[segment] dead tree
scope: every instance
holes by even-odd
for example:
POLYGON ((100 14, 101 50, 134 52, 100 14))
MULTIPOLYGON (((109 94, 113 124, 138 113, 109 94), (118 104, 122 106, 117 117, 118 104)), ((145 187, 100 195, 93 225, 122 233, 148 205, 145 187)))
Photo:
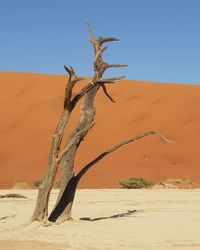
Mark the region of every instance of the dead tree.
POLYGON ((31 221, 37 220, 40 221, 47 221, 47 217, 50 222, 55 222, 59 223, 71 219, 71 211, 77 186, 82 176, 99 161, 107 155, 122 146, 150 135, 158 135, 163 141, 168 142, 163 136, 153 131, 149 131, 120 143, 102 153, 95 159, 86 165, 79 173, 75 175, 74 170, 74 161, 76 154, 78 148, 90 129, 93 127, 94 123, 95 111, 94 102, 97 92, 101 87, 108 99, 114 102, 113 98, 109 94, 106 87, 107 84, 112 84, 124 78, 124 76, 112 78, 103 78, 103 74, 108 68, 115 67, 125 67, 125 64, 109 64, 104 61, 102 55, 109 46, 103 46, 105 43, 118 41, 118 39, 111 37, 106 38, 100 37, 96 39, 89 24, 87 23, 89 28, 90 38, 94 51, 94 76, 78 93, 74 94, 73 89, 76 83, 84 79, 77 76, 76 75, 73 68, 71 67, 64 66, 69 76, 65 91, 64 106, 52 139, 47 169, 43 179, 42 185, 40 186, 36 205, 31 221), (78 102, 84 96, 84 102, 80 112, 80 117, 78 122, 69 136, 63 149, 61 149, 61 144, 64 134, 66 126, 67 125, 71 114, 78 102), (54 182, 57 170, 59 165, 61 166, 61 183, 60 192, 55 207, 48 218, 48 205, 50 193, 54 182))

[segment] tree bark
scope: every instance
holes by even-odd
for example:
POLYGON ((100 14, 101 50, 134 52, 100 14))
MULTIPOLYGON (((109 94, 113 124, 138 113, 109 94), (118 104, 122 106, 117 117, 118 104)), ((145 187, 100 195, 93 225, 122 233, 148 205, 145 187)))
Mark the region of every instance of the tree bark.
POLYGON ((32 216, 31 221, 36 221, 34 220, 42 221, 47 219, 48 213, 48 205, 50 194, 55 178, 58 167, 60 162, 64 156, 73 145, 76 141, 79 135, 85 132, 83 131, 78 131, 76 135, 70 143, 60 152, 61 144, 64 135, 65 129, 70 117, 71 113, 79 100, 91 89, 95 87, 90 84, 87 85, 76 94, 73 97, 73 88, 77 82, 84 78, 77 77, 72 67, 68 68, 67 66, 64 66, 67 71, 69 75, 69 79, 65 89, 64 108, 61 114, 56 128, 52 140, 49 155, 48 163, 45 175, 44 176, 42 184, 39 189, 37 200, 34 212, 32 216))
MULTIPOLYGON (((85 132, 80 135, 77 139, 77 140, 69 150, 65 156, 63 158, 61 162, 61 183, 59 195, 57 201, 55 208, 63 195, 64 191, 65 193, 65 197, 67 202, 71 201, 70 202, 63 211, 59 218, 59 222, 63 222, 66 220, 71 220, 71 210, 73 203, 73 199, 70 198, 73 197, 74 199, 75 190, 73 190, 69 189, 73 187, 75 188, 76 187, 70 184, 74 182, 74 176, 75 174, 73 170, 74 166, 74 162, 77 150, 80 145, 81 142, 84 138, 92 126, 94 120, 95 114, 95 109, 93 103, 94 103, 94 99, 99 88, 98 84, 95 87, 86 94, 85 99, 84 105, 81 109, 80 119, 77 125, 68 138, 66 146, 75 137, 78 131, 84 130, 85 132)), ((50 216, 49 219, 50 221, 50 216)))
POLYGON ((71 210, 75 195, 77 184, 76 178, 73 176, 68 182, 61 196, 59 201, 51 213, 48 219, 50 222, 54 222, 61 223, 67 220, 72 220, 71 214, 71 210))
POLYGON ((92 168, 95 164, 101 160, 109 154, 115 151, 121 147, 130 143, 145 138, 143 137, 154 135, 159 137, 162 141, 170 143, 173 141, 170 141, 158 133, 154 131, 148 131, 144 133, 128 139, 119 143, 112 147, 106 150, 102 153, 80 170, 80 172, 75 176, 73 175, 68 182, 64 189, 62 193, 60 193, 60 197, 56 205, 48 219, 49 221, 54 222, 61 223, 67 220, 72 219, 71 215, 71 211, 74 199, 77 186, 81 178, 86 174, 88 170, 92 168))
POLYGON ((72 220, 71 211, 77 186, 83 175, 93 166, 107 155, 124 145, 142 138, 149 135, 158 135, 162 140, 167 141, 163 136, 153 131, 149 131, 141 135, 129 139, 118 144, 104 152, 91 162, 86 165, 76 176, 74 172, 74 162, 78 148, 90 129, 94 126, 94 119, 96 111, 94 105, 94 100, 99 89, 101 86, 105 95, 110 101, 115 102, 106 89, 106 84, 114 83, 124 78, 124 76, 111 78, 102 78, 103 74, 108 68, 115 67, 125 67, 125 64, 109 64, 104 61, 102 55, 109 46, 102 47, 104 43, 117 41, 117 39, 113 37, 103 38, 101 36, 96 40, 89 24, 88 25, 90 38, 94 51, 94 61, 93 65, 94 69, 94 75, 90 82, 86 85, 77 93, 73 95, 73 88, 77 82, 84 78, 77 77, 72 67, 68 67, 65 65, 64 67, 69 75, 69 79, 65 89, 64 108, 57 125, 52 141, 49 156, 47 169, 41 187, 40 185, 35 209, 31 221, 37 220, 42 221, 47 219, 48 215, 48 204, 51 191, 59 164, 61 164, 61 185, 60 190, 56 204, 48 219, 51 222, 61 223, 67 220, 72 220), (83 107, 81 107, 79 121, 68 138, 65 145, 61 150, 61 144, 68 121, 73 110, 77 103, 82 97, 85 97, 83 107))
MULTIPOLYGON (((118 39, 112 38, 105 38, 99 37, 99 39, 95 39, 94 35, 89 24, 88 24, 90 35, 90 40, 93 46, 94 52, 94 76, 91 82, 94 88, 87 92, 82 110, 81 109, 80 119, 77 125, 71 134, 68 138, 67 143, 68 144, 76 134, 76 133, 82 129, 85 129, 88 124, 92 124, 94 120, 95 115, 95 111, 94 102, 96 95, 100 87, 102 87, 105 94, 113 103, 114 101, 110 95, 109 95, 105 86, 105 82, 106 83, 114 82, 124 77, 105 79, 101 79, 106 69, 112 67, 123 67, 128 65, 122 64, 113 64, 111 65, 104 62, 102 57, 103 53, 107 48, 108 46, 102 48, 103 43, 108 42, 115 41, 118 39)), ((74 164, 74 160, 76 156, 77 149, 89 130, 89 128, 85 133, 80 136, 77 141, 70 149, 61 162, 61 185, 59 195, 55 206, 53 211, 57 211, 57 207, 59 207, 59 204, 63 202, 66 204, 65 208, 59 216, 57 215, 57 221, 62 222, 71 219, 71 210, 73 203, 73 199, 68 198, 72 196, 74 199, 75 190, 70 190, 69 187, 74 181, 74 177, 75 173, 73 172, 74 164), (62 197, 65 197, 65 202, 64 200, 62 197), (71 191, 73 194, 73 196, 71 195, 71 191)), ((49 220, 52 220, 52 216, 50 214, 49 220)), ((55 215, 53 218, 55 219, 55 215)))
POLYGON ((35 209, 31 221, 37 220, 41 221, 46 219, 48 215, 48 203, 50 194, 56 174, 58 166, 57 158, 60 147, 61 142, 63 137, 65 128, 69 118, 70 114, 67 110, 64 110, 61 115, 56 129, 52 140, 47 169, 41 187, 40 185, 35 209))

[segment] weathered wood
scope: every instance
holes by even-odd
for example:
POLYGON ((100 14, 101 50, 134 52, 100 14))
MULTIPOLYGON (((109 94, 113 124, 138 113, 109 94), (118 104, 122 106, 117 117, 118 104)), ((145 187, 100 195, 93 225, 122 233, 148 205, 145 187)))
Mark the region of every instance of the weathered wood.
POLYGON ((108 155, 109 154, 113 152, 119 148, 130 143, 141 139, 147 136, 149 136, 153 135, 157 136, 163 141, 168 143, 172 143, 173 142, 169 140, 164 137, 160 134, 154 131, 148 131, 144 133, 128 139, 119 143, 112 147, 108 149, 102 153, 92 161, 89 163, 84 167, 81 170, 76 176, 75 179, 76 177, 77 185, 83 175, 98 162, 108 155))
POLYGON ((41 221, 46 219, 48 215, 48 205, 50 193, 54 182, 58 166, 58 164, 57 159, 61 143, 64 133, 65 127, 69 118, 70 114, 66 108, 61 114, 57 127, 53 136, 50 150, 49 155, 48 165, 47 168, 42 184, 40 185, 37 200, 35 209, 31 220, 33 221, 36 220, 41 221))
POLYGON ((59 201, 51 213, 48 219, 49 221, 54 222, 61 223, 67 220, 72 220, 71 213, 71 209, 74 199, 76 189, 77 185, 76 178, 75 180, 74 175, 68 182, 62 195, 59 201))
MULTIPOLYGON (((80 115, 80 119, 77 125, 72 132, 69 137, 67 141, 66 147, 73 142, 73 146, 68 150, 67 154, 63 158, 61 162, 61 166, 62 172, 60 193, 59 194, 57 204, 64 203, 57 206, 66 207, 62 214, 61 213, 57 218, 59 222, 71 219, 71 210, 73 202, 73 199, 69 199, 68 195, 69 196, 74 198, 75 190, 73 192, 71 184, 74 180, 74 174, 73 170, 74 166, 74 161, 78 147, 79 147, 81 142, 84 138, 93 124, 95 113, 95 109, 93 105, 94 98, 100 86, 96 85, 93 89, 86 94, 84 104, 81 110, 80 115), (60 199, 64 194, 65 198, 60 199), (84 131, 83 133, 79 133, 79 131, 84 131), (73 140, 74 137, 77 140, 73 140)), ((55 206, 54 210, 57 210, 55 206)), ((75 188, 77 186, 72 186, 75 188)))
MULTIPOLYGON (((71 168, 71 170, 72 176, 67 179, 67 177, 62 180, 66 183, 64 184, 62 188, 62 192, 60 192, 59 198, 56 205, 48 219, 49 221, 54 222, 61 223, 67 220, 72 219, 71 215, 71 211, 75 194, 76 189, 79 182, 82 177, 86 174, 88 170, 94 166, 94 165, 105 157, 109 154, 115 151, 121 147, 130 143, 141 139, 147 136, 149 136, 154 135, 159 137, 162 141, 170 143, 173 141, 170 141, 158 133, 154 131, 148 131, 144 133, 128 139, 119 143, 112 147, 108 149, 102 153, 92 161, 82 168, 80 172, 75 176, 74 177, 73 168, 71 168), (68 180, 67 184, 66 180, 68 180)), ((73 161, 74 159, 75 154, 73 154, 72 153, 72 157, 69 157, 69 160, 73 161)), ((66 169, 69 165, 64 165, 66 171, 68 168, 66 169)), ((76 149, 74 149, 74 153, 76 152, 76 149)))
POLYGON ((37 220, 42 221, 47 219, 50 221, 45 225, 51 225, 51 223, 61 223, 67 220, 72 220, 71 211, 77 186, 80 180, 85 173, 99 161, 109 154, 121 147, 129 143, 143 138, 150 135, 157 135, 162 140, 166 142, 170 142, 161 135, 153 131, 149 131, 137 136, 117 144, 109 149, 105 151, 92 161, 82 168, 76 176, 74 170, 74 162, 76 155, 78 149, 88 132, 93 127, 96 110, 94 104, 95 97, 99 89, 102 88, 105 95, 113 102, 115 102, 107 90, 105 84, 111 84, 121 80, 125 77, 103 78, 103 75, 106 70, 112 67, 124 67, 128 65, 124 64, 108 64, 103 59, 103 54, 108 47, 109 46, 102 47, 103 43, 118 41, 118 39, 111 37, 104 38, 100 36, 97 40, 88 22, 87 22, 90 38, 94 52, 94 62, 93 64, 94 76, 78 93, 74 94, 73 89, 77 82, 78 82, 84 78, 77 77, 73 68, 63 65, 69 76, 68 82, 65 89, 64 106, 63 110, 59 119, 58 124, 53 136, 49 156, 47 169, 41 186, 40 186, 36 205, 34 213, 32 217, 32 221, 37 220), (63 148, 61 150, 61 143, 63 139, 64 133, 71 114, 78 102, 84 96, 84 101, 80 111, 79 120, 69 136, 63 148), (59 164, 61 165, 61 186, 57 201, 53 210, 48 218, 48 203, 50 194, 59 164))
MULTIPOLYGON (((70 196, 74 198, 76 187, 76 185, 73 186, 74 190, 70 190, 69 185, 71 188, 71 182, 73 183, 75 182, 73 169, 74 167, 74 158, 75 160, 77 150, 87 133, 91 128, 94 120, 96 109, 95 111, 94 102, 97 92, 101 86, 106 96, 113 102, 115 101, 112 98, 108 93, 106 88, 104 84, 109 83, 113 83, 124 78, 125 77, 121 77, 104 79, 102 77, 106 69, 110 67, 109 64, 105 63, 102 57, 103 53, 108 47, 108 46, 102 48, 103 43, 106 42, 116 41, 116 39, 110 38, 106 39, 106 38, 99 37, 99 39, 96 39, 88 22, 88 26, 90 35, 90 40, 93 46, 94 50, 94 75, 91 81, 92 88, 90 85, 90 89, 85 95, 85 100, 82 108, 80 113, 80 117, 79 121, 76 126, 72 132, 69 136, 67 141, 66 146, 67 147, 73 142, 73 144, 65 155, 65 157, 62 157, 61 166, 61 186, 59 195, 57 201, 56 205, 52 213, 57 215, 52 217, 50 214, 49 220, 53 221, 52 220, 53 217, 55 221, 63 221, 71 219, 71 210, 73 202, 73 199, 69 199, 70 196), (58 210, 60 213, 59 207, 65 208, 59 215, 58 210), (86 132, 79 134, 76 132, 82 130, 86 132), (72 142, 74 137, 77 141, 72 142)), ((118 64, 114 65, 113 63, 113 67, 122 67, 127 66, 123 64, 118 64)))
MULTIPOLYGON (((47 219, 48 213, 48 204, 51 190, 54 182, 58 167, 60 161, 64 155, 70 149, 70 145, 66 148, 60 153, 61 144, 64 134, 66 126, 69 120, 71 114, 79 99, 83 97, 87 92, 91 88, 88 88, 83 91, 82 90, 73 96, 73 88, 78 81, 82 80, 82 78, 76 76, 74 71, 72 67, 68 68, 65 64, 65 68, 69 75, 68 83, 67 84, 65 90, 64 104, 64 108, 61 114, 56 128, 52 139, 47 167, 42 183, 39 188, 37 200, 34 212, 32 216, 31 221, 36 221, 34 220, 42 221, 47 219)), ((74 138, 74 142, 75 140, 77 138, 74 138)))

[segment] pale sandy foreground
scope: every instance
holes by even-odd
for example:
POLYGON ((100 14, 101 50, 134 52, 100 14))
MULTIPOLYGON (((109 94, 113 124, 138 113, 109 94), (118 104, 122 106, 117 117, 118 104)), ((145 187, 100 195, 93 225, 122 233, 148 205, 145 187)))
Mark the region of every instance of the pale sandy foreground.
MULTIPOLYGON (((81 249, 85 250, 96 249, 147 249, 158 250, 173 249, 200 250, 200 190, 107 190, 78 190, 73 211, 73 216, 74 220, 61 225, 56 225, 48 227, 39 226, 37 222, 27 226, 23 226, 31 216, 35 203, 37 192, 36 190, 15 190, 14 192, 22 194, 28 196, 28 199, 0 198, 0 249, 5 250, 12 250, 16 249, 25 250, 44 250, 81 249), (128 210, 136 210, 131 215, 127 215, 128 210), (120 217, 114 216, 121 213, 120 217)), ((51 208, 56 197, 58 191, 53 189, 52 195, 51 208)), ((13 192, 10 190, 0 190, 0 194, 4 194, 13 192)))

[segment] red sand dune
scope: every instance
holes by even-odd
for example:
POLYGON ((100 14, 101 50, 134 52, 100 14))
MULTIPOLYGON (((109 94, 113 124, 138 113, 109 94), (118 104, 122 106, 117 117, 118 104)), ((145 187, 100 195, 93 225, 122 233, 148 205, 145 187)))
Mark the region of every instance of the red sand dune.
MULTIPOLYGON (((164 143, 156 137, 149 137, 128 145, 111 154, 95 166, 80 182, 79 188, 118 188, 118 180, 129 177, 143 177, 157 181, 169 178, 189 178, 200 184, 200 157, 199 153, 200 145, 200 86, 175 84, 168 84, 138 81, 124 81, 109 87, 109 92, 116 101, 114 105, 100 91, 96 100, 96 124, 83 142, 78 152, 76 160, 76 171, 104 150, 120 141, 144 132, 148 130, 154 130, 159 132, 169 139, 175 142, 172 144, 164 143)), ((46 166, 51 138, 62 108, 64 88, 66 83, 66 76, 60 76, 24 73, 10 73, 0 72, 0 115, 1 119, 0 128, 1 139, 0 150, 0 164, 1 168, 0 183, 0 188, 10 188, 17 182, 27 181, 32 186, 35 179, 42 179, 46 166)), ((72 118, 73 123, 78 119, 78 108, 72 118)))

